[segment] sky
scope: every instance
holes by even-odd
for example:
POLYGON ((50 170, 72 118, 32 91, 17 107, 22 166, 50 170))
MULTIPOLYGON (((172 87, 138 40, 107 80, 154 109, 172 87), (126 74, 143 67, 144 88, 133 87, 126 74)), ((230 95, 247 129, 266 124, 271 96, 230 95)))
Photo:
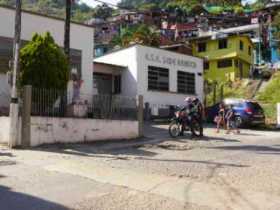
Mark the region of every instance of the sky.
MULTIPOLYGON (((94 7, 95 6, 98 4, 100 4, 95 1, 96 0, 80 0, 83 2, 89 5, 94 7)), ((115 5, 119 2, 121 1, 119 0, 102 0, 102 1, 110 3, 115 5)), ((245 3, 253 3, 257 0, 242 0, 243 5, 245 3)))
MULTIPOLYGON (((96 6, 97 4, 101 4, 96 2, 97 1, 91 0, 80 0, 83 2, 91 6, 96 6)), ((102 0, 102 1, 116 5, 119 1, 120 3, 120 0, 102 0)))

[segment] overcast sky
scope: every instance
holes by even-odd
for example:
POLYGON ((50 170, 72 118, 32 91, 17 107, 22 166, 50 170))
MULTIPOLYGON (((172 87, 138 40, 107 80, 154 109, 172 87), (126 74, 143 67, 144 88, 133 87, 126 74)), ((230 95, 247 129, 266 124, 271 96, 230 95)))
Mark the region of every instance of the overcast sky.
MULTIPOLYGON (((96 6, 98 3, 94 0, 80 0, 83 2, 91 6, 96 6)), ((114 4, 116 4, 121 1, 119 0, 102 0, 102 1, 114 4)), ((247 3, 245 2, 252 3, 256 1, 257 0, 242 0, 243 3, 247 3)))
MULTIPOLYGON (((98 3, 94 0, 80 0, 83 2, 91 6, 96 6, 98 3)), ((121 1, 119 0, 102 0, 102 1, 114 4, 114 5, 118 3, 119 2, 121 1)))

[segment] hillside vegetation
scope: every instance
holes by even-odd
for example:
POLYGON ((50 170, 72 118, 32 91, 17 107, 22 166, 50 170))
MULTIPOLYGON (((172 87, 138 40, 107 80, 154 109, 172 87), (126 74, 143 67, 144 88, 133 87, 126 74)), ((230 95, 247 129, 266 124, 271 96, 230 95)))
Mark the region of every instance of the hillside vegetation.
MULTIPOLYGON (((212 0, 208 1, 204 0, 122 0, 119 4, 120 8, 136 9, 143 10, 156 9, 160 9, 178 11, 178 14, 187 13, 196 6, 200 6, 202 5, 210 8, 212 6, 212 11, 214 10, 220 12, 227 11, 232 10, 230 11, 240 12, 245 11, 246 8, 253 9, 259 9, 263 7, 268 0, 259 0, 254 4, 250 6, 246 6, 242 7, 241 0, 212 0)), ((58 17, 64 17, 65 11, 65 0, 22 0, 22 7, 27 10, 41 13, 58 17)), ((107 9, 106 5, 97 6, 96 8, 92 8, 83 3, 79 0, 76 0, 72 7, 72 19, 79 22, 83 22, 92 18, 93 17, 100 18, 104 18, 112 16, 117 11, 113 9, 107 9)), ((15 6, 15 0, 0 0, 0 5, 15 6)))
POLYGON ((279 92, 280 88, 280 73, 278 73, 274 75, 270 82, 264 90, 264 91, 259 93, 257 97, 257 99, 265 103, 270 103, 275 104, 280 102, 280 96, 279 92))
MULTIPOLYGON (((64 17, 65 11, 65 0, 22 0, 22 8, 29 11, 38 12, 42 14, 44 14, 59 17, 64 17)), ((86 21, 94 16, 95 10, 92 8, 83 3, 76 1, 77 2, 73 4, 72 9, 72 20, 74 20, 80 22, 86 21)), ((0 5, 13 6, 15 6, 15 0, 0 0, 0 5)))

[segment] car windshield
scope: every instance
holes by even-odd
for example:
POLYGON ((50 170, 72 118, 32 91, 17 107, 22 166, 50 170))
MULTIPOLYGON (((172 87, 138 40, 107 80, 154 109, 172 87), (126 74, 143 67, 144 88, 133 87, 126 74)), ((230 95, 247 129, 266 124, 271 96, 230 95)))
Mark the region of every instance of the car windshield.
POLYGON ((255 110, 263 110, 261 106, 257 103, 255 102, 251 102, 249 103, 251 107, 255 110))

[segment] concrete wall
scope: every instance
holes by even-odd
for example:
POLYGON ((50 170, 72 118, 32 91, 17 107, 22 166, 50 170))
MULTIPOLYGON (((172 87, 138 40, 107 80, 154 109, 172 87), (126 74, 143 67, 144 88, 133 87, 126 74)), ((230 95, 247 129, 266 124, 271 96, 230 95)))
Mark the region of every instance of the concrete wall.
MULTIPOLYGON (((82 51, 82 78, 84 81, 81 92, 91 94, 92 90, 92 70, 93 48, 94 50, 93 41, 94 33, 93 28, 72 23, 71 26, 71 32, 70 47, 82 51)), ((64 22, 65 21, 41 16, 23 12, 22 17, 22 40, 30 40, 35 32, 41 34, 49 31, 54 38, 56 42, 59 46, 63 47, 64 37, 64 22)), ((12 38, 14 35, 14 28, 15 10, 11 9, 0 7, 0 36, 5 37, 12 38)))
POLYGON ((99 120, 87 119, 58 118, 57 118, 32 117, 31 122, 31 146, 35 146, 43 144, 60 143, 72 143, 85 142, 105 140, 111 140, 132 139, 138 137, 138 122, 136 121, 99 120))
MULTIPOLYGON (((138 121, 129 121, 107 120, 81 119, 63 118, 31 117, 31 146, 36 146, 44 144, 63 143, 78 143, 95 141, 114 140, 133 139, 139 137, 138 125, 138 121)), ((8 143, 9 137, 9 123, 10 121, 8 117, 0 117, 0 122, 1 126, 0 133, 0 143, 8 143)))
POLYGON ((0 117, 0 123, 1 127, 0 132, 0 143, 8 144, 9 138, 9 134, 10 122, 10 118, 8 117, 0 117))

